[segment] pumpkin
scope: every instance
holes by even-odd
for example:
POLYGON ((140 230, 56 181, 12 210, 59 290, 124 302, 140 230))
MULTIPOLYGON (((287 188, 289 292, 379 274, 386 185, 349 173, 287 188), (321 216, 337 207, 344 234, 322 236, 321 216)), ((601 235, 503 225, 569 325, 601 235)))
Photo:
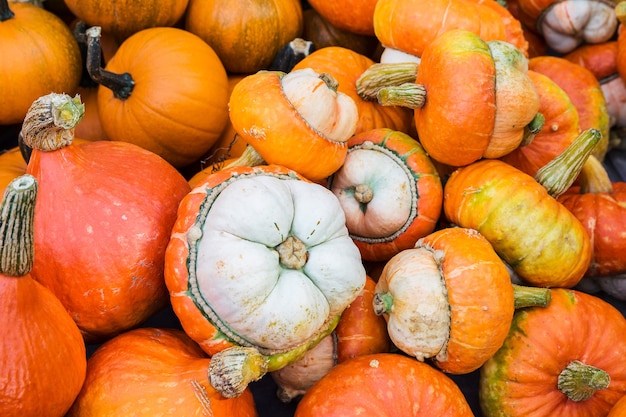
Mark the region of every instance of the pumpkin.
POLYGON ((101 341, 141 323, 167 304, 167 293, 163 275, 165 250, 179 203, 190 188, 185 178, 161 157, 130 143, 107 141, 90 141, 73 144, 73 126, 80 121, 84 109, 78 98, 53 93, 36 100, 28 111, 22 131, 24 141, 32 150, 26 172, 36 177, 39 183, 34 238, 36 257, 31 274, 38 281, 47 287, 59 298, 76 322, 87 342, 101 341))
POLYGON ((623 366, 623 358, 626 353, 626 322, 621 312, 607 302, 595 296, 569 289, 555 288, 552 292, 551 302, 547 307, 523 309, 515 313, 510 332, 500 350, 484 364, 480 371, 479 394, 480 406, 485 417, 499 416, 526 417, 578 415, 593 416, 606 416, 610 409, 626 392, 626 371, 623 366))
POLYGON ((82 336, 75 322, 52 292, 33 279, 30 273, 34 259, 34 213, 38 191, 37 180, 30 175, 24 174, 10 182, 4 193, 0 210, 0 313, 5 321, 3 335, 0 339, 0 373, 2 377, 0 388, 0 414, 7 417, 28 416, 38 416, 63 417, 80 391, 86 372, 86 353, 82 336))
POLYGON ((0 125, 7 125, 22 122, 29 107, 35 99, 52 91, 74 94, 79 84, 82 69, 80 51, 78 45, 69 28, 59 17, 48 11, 29 3, 17 3, 0 0, 0 54, 3 58, 0 63, 0 94, 3 98, 3 103, 0 107, 0 125))
MULTIPOLYGON (((620 76, 617 69, 618 41, 614 40, 598 44, 590 44, 581 46, 562 57, 586 68, 591 71, 599 82, 606 101, 607 111, 609 115, 609 127, 626 127, 626 111, 623 105, 626 100, 626 83, 620 76)), ((611 143, 609 143, 609 150, 611 147, 611 143)))
POLYGON ((535 117, 540 104, 538 95, 527 74, 527 60, 520 50, 509 43, 501 41, 485 42, 476 34, 471 31, 457 29, 445 31, 426 47, 419 63, 415 81, 397 85, 389 82, 390 72, 385 65, 366 71, 357 82, 358 93, 365 97, 375 96, 383 105, 398 105, 413 108, 415 125, 420 142, 431 158, 443 164, 454 166, 463 166, 482 158, 498 158, 517 148, 524 136, 524 129, 535 117))
POLYGON ((616 40, 617 42, 618 48, 616 60, 617 71, 622 79, 626 80, 626 30, 624 30, 624 24, 626 21, 626 5, 622 2, 618 2, 615 7, 615 14, 617 18, 619 23, 616 40))
POLYGON ((301 35, 303 25, 302 6, 298 0, 265 0, 259 1, 241 0, 225 2, 217 0, 189 0, 184 26, 186 30, 200 37, 214 49, 228 73, 250 74, 269 67, 276 55, 285 44, 301 35))
POLYGON ((295 361, 333 331, 343 310, 359 295, 365 283, 365 272, 358 250, 348 235, 343 212, 334 194, 321 185, 309 182, 295 172, 278 165, 261 165, 256 167, 234 167, 218 171, 196 186, 181 202, 166 253, 165 279, 174 311, 185 330, 213 359, 210 370, 211 384, 226 397, 237 396, 248 383, 295 361))
POLYGON ((287 403, 304 395, 308 389, 321 379, 333 366, 353 358, 369 354, 391 352, 391 342, 387 331, 385 318, 374 313, 373 304, 376 283, 371 277, 367 276, 365 286, 359 295, 343 312, 335 330, 307 352, 301 359, 269 374, 278 386, 277 395, 280 401, 287 403))
POLYGON ((87 68, 92 78, 100 84, 98 88, 98 112, 103 129, 110 140, 133 143, 162 157, 176 168, 185 167, 200 158, 216 141, 224 129, 228 120, 228 80, 224 67, 211 47, 198 37, 182 29, 167 27, 161 27, 145 29, 131 36, 122 43, 104 69, 100 65, 99 39, 101 32, 97 26, 88 29, 87 34, 89 43, 87 68))
POLYGON ((3 194, 8 185, 16 178, 22 175, 26 172, 26 168, 27 164, 22 155, 18 146, 12 148, 0 153, 0 166, 2 167, 0 170, 0 194, 3 194))
POLYGON ((540 98, 540 104, 538 112, 541 116, 541 122, 535 127, 531 128, 518 148, 500 158, 505 162, 534 177, 538 171, 564 151, 567 147, 571 145, 581 132, 578 111, 572 102, 569 95, 554 81, 546 75, 529 69, 528 74, 540 98))
MULTIPOLYGON (((464 30, 472 32, 485 41, 500 40, 509 42, 525 54, 527 50, 527 42, 524 38, 520 23, 517 19, 512 17, 505 7, 493 1, 465 0, 428 0, 427 2, 414 0, 378 0, 374 13, 374 24, 375 34, 383 47, 399 51, 417 57, 421 57, 427 46, 443 33, 449 30, 464 30)), ((384 58, 386 54, 384 51, 380 62, 387 62, 384 58)))
POLYGON ((485 159, 457 169, 450 176, 445 184, 443 205, 446 218, 453 224, 463 227, 475 229, 488 239, 498 254, 524 282, 535 286, 556 287, 572 287, 582 279, 590 263, 592 251, 590 238, 581 222, 555 198, 570 186, 580 171, 591 150, 597 143, 600 136, 599 131, 585 131, 560 155, 541 169, 534 177, 502 161, 485 159))
POLYGON ((602 161, 608 149, 610 127, 608 110, 606 100, 599 82, 590 70, 580 65, 574 63, 564 58, 553 56, 532 57, 528 63, 528 69, 544 74, 554 81, 567 93, 578 112, 580 129, 585 130, 591 128, 597 129, 601 132, 602 136, 592 154, 602 161))
POLYGON ((605 169, 597 158, 590 156, 583 168, 580 175, 580 184, 571 187, 557 199, 576 216, 585 227, 593 245, 593 255, 586 276, 599 276, 616 275, 626 273, 626 233, 621 225, 626 225, 626 182, 612 182, 605 169))
POLYGON ((359 249, 363 259, 369 261, 386 261, 401 250, 412 248, 418 239, 434 231, 441 212, 443 197, 443 187, 435 166, 418 141, 404 133, 386 128, 379 128, 357 134, 348 141, 348 154, 341 168, 330 177, 327 186, 338 197, 346 217, 346 224, 352 238, 359 249))
MULTIPOLYGON (((369 35, 362 35, 348 30, 342 29, 332 23, 313 8, 308 8, 303 11, 303 26, 302 37, 312 42, 317 50, 331 46, 337 46, 346 48, 373 59, 375 53, 379 44, 378 40, 373 34, 369 35)), ((332 7, 331 4, 323 3, 332 7)), ((363 10, 360 6, 358 10, 363 10)))
POLYGON ((368 0, 364 1, 354 0, 341 0, 330 2, 322 0, 309 0, 308 3, 317 13, 338 28, 355 34, 369 36, 374 36, 374 15, 376 6, 379 0, 368 0))
POLYGON ((373 302, 376 313, 384 316, 387 321, 389 335, 395 346, 405 353, 421 361, 429 359, 439 368, 447 373, 465 374, 476 370, 500 348, 507 334, 516 304, 520 305, 546 304, 545 289, 528 289, 526 293, 515 296, 507 268, 486 239, 474 230, 457 227, 441 229, 419 240, 414 248, 401 251, 387 262, 378 280, 373 302))
POLYGON ((211 360, 182 330, 149 327, 130 330, 119 335, 99 346, 88 360, 85 383, 66 417, 96 416, 109 417, 122 415, 145 416, 162 415, 232 417, 257 417, 252 391, 246 390, 238 398, 226 399, 214 390, 208 380, 207 371, 211 360))
POLYGON ((338 84, 337 90, 351 97, 357 106, 358 110, 358 123, 354 133, 356 134, 378 128, 387 128, 407 133, 413 131, 412 110, 396 106, 382 106, 375 101, 364 100, 358 93, 356 84, 357 80, 374 62, 371 58, 342 46, 330 46, 318 49, 294 66, 293 70, 311 68, 317 72, 331 74, 338 84))
POLYGON ((358 120, 358 108, 350 96, 337 90, 337 83, 332 75, 325 73, 319 74, 310 67, 286 73, 278 71, 261 71, 243 78, 233 89, 229 100, 230 120, 237 134, 267 163, 282 165, 297 172, 312 181, 323 180, 337 170, 344 162, 347 152, 347 140, 354 134, 358 120))
POLYGON ((615 33, 617 25, 614 10, 614 3, 610 1, 594 0, 566 0, 562 1, 554 0, 535 1, 531 0, 516 0, 519 18, 522 23, 542 37, 549 48, 557 54, 567 54, 583 44, 601 43, 610 39, 615 33))
POLYGON ((111 1, 103 0, 92 0, 88 1, 74 0, 66 0, 65 4, 73 15, 90 26, 100 26, 104 32, 111 34, 117 42, 121 42, 133 34, 141 30, 154 27, 166 27, 173 26, 181 20, 187 8, 189 0, 162 0, 154 1, 120 0, 111 1))
POLYGON ((610 411, 607 415, 607 417, 622 417, 626 416, 626 395, 625 395, 619 400, 611 407, 610 411))
POLYGON ((429 417, 433 416, 450 417, 469 417, 474 416, 463 394, 455 382, 442 372, 429 365, 397 353, 380 353, 357 357, 334 367, 316 384, 310 388, 297 405, 294 417, 311 417, 315 416, 338 417, 353 417, 367 415, 383 417, 400 416, 429 417))

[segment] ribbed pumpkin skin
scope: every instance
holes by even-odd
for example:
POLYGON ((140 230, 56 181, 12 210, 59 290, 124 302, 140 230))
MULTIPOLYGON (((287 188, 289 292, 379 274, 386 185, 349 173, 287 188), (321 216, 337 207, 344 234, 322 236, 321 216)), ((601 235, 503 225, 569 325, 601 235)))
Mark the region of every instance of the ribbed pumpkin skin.
POLYGON ((68 0, 64 2, 72 13, 81 20, 91 26, 101 26, 102 30, 114 36, 118 41, 122 41, 131 35, 143 29, 160 26, 173 26, 181 19, 188 5, 189 0, 68 0))
POLYGON ((456 170, 447 180, 444 190, 444 212, 450 222, 457 225, 478 230, 493 246, 496 251, 518 274, 524 280, 536 286, 559 287, 573 287, 584 275, 590 262, 592 250, 589 237, 584 227, 572 213, 556 200, 549 196, 545 188, 529 175, 499 160, 482 160, 456 170))
POLYGON ((124 100, 116 98, 112 90, 103 86, 98 87, 98 111, 104 132, 110 140, 130 142, 159 155, 177 168, 185 167, 200 158, 217 140, 228 122, 228 79, 225 69, 213 49, 195 35, 181 29, 160 27, 142 30, 126 40, 107 64, 106 69, 115 73, 130 73, 135 83, 131 96, 124 100))
POLYGON ((448 376, 429 365, 399 354, 386 353, 361 356, 335 366, 316 384, 308 390, 297 406, 295 417, 351 417, 362 416, 395 417, 402 416, 425 417, 439 416, 444 417, 473 417, 470 407, 459 388, 448 376))
POLYGON ((88 340, 101 340, 138 325, 165 305, 168 298, 163 276, 165 250, 179 201, 191 190, 185 178, 161 158, 132 144, 108 141, 96 141, 78 145, 72 144, 52 152, 33 151, 26 171, 38 179, 39 183, 35 228, 35 261, 32 272, 33 277, 52 290, 66 307, 88 340))
POLYGON ((580 132, 578 112, 567 93, 554 81, 546 75, 529 69, 528 76, 532 81, 540 98, 540 105, 539 112, 546 118, 542 129, 533 138, 530 144, 519 147, 500 159, 528 174, 534 176, 539 169, 551 161, 563 151, 576 139, 580 132))
POLYGON ((251 391, 247 390, 237 398, 225 399, 210 386, 207 370, 211 359, 182 331, 175 329, 139 328, 119 335, 100 346, 89 359, 87 366, 87 375, 82 390, 66 417, 86 417, 90 416, 111 417, 123 415, 139 417, 165 416, 257 417, 257 413, 251 391), (200 402, 205 394, 205 403, 200 402))
POLYGON ((69 28, 59 17, 48 11, 27 3, 10 2, 9 6, 15 16, 5 21, 0 21, 0 70, 0 96, 3 100, 0 110, 0 125, 4 125, 22 122, 30 105, 40 96, 53 92, 74 94, 79 84, 82 70, 80 51, 78 45, 69 28))
POLYGON ((614 404, 609 413, 606 417, 625 417, 626 415, 626 396, 625 394, 618 402, 614 404))
POLYGON ((612 193, 581 193, 580 186, 573 186, 559 197, 559 201, 566 207, 584 224, 594 246, 592 258, 588 273, 591 276, 602 276, 626 273, 626 240, 623 236, 626 223, 626 182, 612 182, 612 193))
POLYGON ((480 378, 480 404, 485 417, 507 416, 516 417, 573 416, 580 417, 606 416, 612 405, 626 393, 626 369, 623 365, 623 359, 626 352, 626 322, 620 311, 598 297, 573 290, 553 289, 551 301, 547 307, 520 309, 515 314, 510 333, 502 348, 482 367, 480 378), (557 389, 557 379, 562 370, 574 359, 609 372, 610 384, 607 389, 597 390, 590 399, 576 402, 569 399, 557 389))
POLYGON ((230 0, 226 2, 219 0, 190 0, 185 21, 185 29, 201 37, 215 50, 229 73, 237 73, 250 74, 269 67, 275 56, 283 46, 301 34, 303 26, 302 6, 298 0, 230 0))
POLYGON ((293 69, 312 68, 318 73, 329 73, 337 80, 338 84, 337 90, 346 94, 352 98, 357 105, 359 113, 359 120, 355 134, 379 128, 387 128, 403 132, 408 134, 413 126, 412 111, 404 107, 383 106, 374 101, 366 101, 357 93, 356 82, 363 72, 375 62, 368 57, 344 47, 336 46, 329 46, 315 51, 296 64, 293 69))

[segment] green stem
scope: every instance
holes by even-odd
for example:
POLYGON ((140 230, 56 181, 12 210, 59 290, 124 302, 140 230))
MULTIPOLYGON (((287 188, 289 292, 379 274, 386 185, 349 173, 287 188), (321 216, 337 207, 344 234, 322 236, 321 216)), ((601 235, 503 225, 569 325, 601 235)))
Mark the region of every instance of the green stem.
POLYGON ((222 169, 227 169, 225 168, 244 166, 248 166, 252 167, 266 164, 266 162, 260 155, 252 145, 247 145, 241 155, 235 160, 226 165, 222 169))
POLYGON ((545 307, 549 305, 551 300, 551 290, 548 288, 537 287, 513 284, 515 307, 517 309, 528 307, 545 307))
POLYGON ((33 237, 34 211, 38 187, 36 179, 27 173, 11 181, 5 190, 4 196, 0 206, 0 274, 7 276, 18 277, 25 276, 32 268, 34 256, 34 242, 33 237))
POLYGON ((567 367, 558 375, 557 388, 571 400, 577 402, 584 401, 592 397, 596 391, 607 389, 610 384, 610 375, 604 370, 586 364, 576 360, 567 365, 567 367))
POLYGON ((369 101, 376 101, 378 96, 378 92, 382 87, 396 86, 408 83, 413 83, 415 82, 419 64, 406 62, 407 63, 377 63, 372 65, 357 79, 356 84, 357 92, 362 99, 369 101))
POLYGON ((0 0, 0 22, 6 21, 14 17, 14 13, 12 11, 9 7, 8 2, 8 0, 0 0))
POLYGON ((376 292, 374 296, 373 301, 373 307, 375 314, 379 316, 383 314, 388 314, 392 311, 393 305, 393 297, 389 292, 380 293, 376 292))
POLYGON ((116 98, 123 100, 127 99, 131 94, 135 84, 131 74, 127 73, 118 74, 105 70, 102 66, 101 62, 102 52, 100 43, 101 29, 99 26, 93 26, 86 30, 87 42, 87 47, 86 68, 91 78, 99 84, 111 90, 116 98))
POLYGON ((518 147, 528 146, 533 141, 535 136, 541 131, 545 123, 545 118, 543 114, 537 113, 528 125, 525 126, 524 131, 524 135, 522 141, 518 147))
POLYGON ((417 109, 424 106, 426 99, 426 91, 423 85, 412 83, 407 83, 397 86, 382 87, 378 92, 378 103, 384 106, 396 106, 405 107, 413 109, 417 109))
POLYGON ((568 189, 578 176, 585 162, 600 139, 602 135, 598 129, 591 128, 584 131, 560 154, 551 161, 537 171, 535 178, 540 184, 544 186, 550 195, 556 198, 568 189))

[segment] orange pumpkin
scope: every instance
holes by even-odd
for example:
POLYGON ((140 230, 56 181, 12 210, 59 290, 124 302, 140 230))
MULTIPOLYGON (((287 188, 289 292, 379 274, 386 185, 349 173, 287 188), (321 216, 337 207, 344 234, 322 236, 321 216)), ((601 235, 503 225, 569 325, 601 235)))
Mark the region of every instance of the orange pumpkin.
POLYGON ((567 93, 578 112, 580 129, 585 130, 591 128, 598 129, 603 136, 592 153, 602 161, 608 149, 610 127, 609 122, 609 115, 605 97, 598 80, 589 69, 561 57, 553 56, 542 56, 531 58, 528 63, 529 70, 541 73, 549 77, 554 81, 567 93))
POLYGON ((332 24, 340 29, 357 34, 372 36, 375 34, 374 27, 374 13, 378 0, 338 0, 334 1, 316 0, 308 0, 309 5, 332 24))
POLYGON ((189 0, 184 26, 186 30, 197 35, 213 48, 229 73, 250 74, 269 67, 276 55, 284 45, 301 35, 303 24, 302 6, 298 0, 259 0, 252 2, 248 0, 231 0, 227 2, 216 0, 189 0))
POLYGON ((0 341, 0 372, 2 379, 0 386, 0 414, 7 417, 42 416, 63 417, 78 394, 85 379, 86 367, 86 355, 84 342, 78 327, 63 305, 52 292, 33 279, 30 273, 34 258, 33 227, 38 185, 34 177, 26 174, 15 178, 7 187, 0 208, 0 313, 5 323, 0 341))
POLYGON ((35 99, 50 92, 74 94, 79 84, 82 70, 80 51, 77 42, 69 28, 61 19, 52 13, 32 4, 12 2, 0 0, 0 54, 1 58, 0 63, 0 96, 4 98, 0 110, 0 126, 22 122, 29 107, 35 99))
POLYGON ((142 416, 147 417, 161 415, 231 417, 257 417, 253 396, 249 389, 236 399, 226 399, 215 391, 208 381, 208 369, 211 359, 182 331, 175 329, 162 329, 149 327, 130 330, 115 337, 98 347, 88 361, 86 378, 82 388, 66 417, 84 417, 91 416, 110 417, 122 415, 142 416))
POLYGON ((25 173, 27 164, 18 146, 16 146, 0 154, 0 166, 2 167, 0 170, 0 195, 4 194, 4 191, 11 181, 25 173))
POLYGON ((624 395, 621 399, 616 402, 611 408, 609 414, 608 412, 607 417, 625 417, 626 415, 626 395, 624 395))
POLYGON ((411 132, 413 128, 412 111, 406 108, 395 106, 382 106, 376 102, 363 99, 357 92, 356 81, 364 71, 374 64, 373 59, 342 46, 331 46, 318 49, 306 57, 294 66, 293 70, 305 68, 311 68, 320 73, 329 73, 335 78, 338 84, 337 90, 346 94, 352 98, 357 105, 359 118, 355 134, 379 128, 386 128, 406 133, 411 132))
POLYGON ((216 142, 228 122, 228 80, 225 69, 213 49, 198 37, 182 29, 167 27, 149 28, 136 33, 124 41, 103 70, 100 66, 99 43, 100 31, 98 27, 92 27, 88 29, 89 55, 87 68, 93 79, 101 84, 98 88, 98 112, 103 129, 110 140, 133 143, 162 157, 176 168, 182 168, 199 159, 216 142))
POLYGON ((429 365, 396 353, 381 353, 357 357, 334 367, 316 384, 310 388, 297 405, 295 417, 353 417, 367 415, 382 417, 413 416, 418 417, 473 417, 473 414, 463 394, 455 382, 442 372, 429 365))
POLYGON ((35 101, 26 117, 22 131, 25 144, 33 150, 26 171, 36 177, 39 183, 34 239, 37 256, 32 270, 33 277, 52 291, 68 310, 89 342, 100 341, 140 324, 167 303, 167 292, 163 276, 165 249, 180 200, 191 190, 183 176, 159 156, 130 143, 107 141, 89 141, 74 145, 72 127, 79 121, 83 111, 80 102, 66 95, 51 94, 35 101))
POLYGON ((510 332, 502 348, 481 367, 479 388, 480 406, 485 417, 505 416, 516 417, 571 416, 606 416, 611 408, 626 392, 626 370, 623 365, 623 359, 626 354, 626 321, 620 311, 607 302, 597 297, 574 290, 552 289, 551 303, 546 307, 517 310, 515 314, 510 332))
POLYGON ((121 42, 133 34, 143 29, 161 26, 173 26, 180 21, 186 10, 189 0, 162 0, 152 1, 130 0, 117 0, 113 1, 103 0, 68 0, 64 3, 76 17, 90 26, 100 26, 103 31, 112 35, 117 42, 121 42))

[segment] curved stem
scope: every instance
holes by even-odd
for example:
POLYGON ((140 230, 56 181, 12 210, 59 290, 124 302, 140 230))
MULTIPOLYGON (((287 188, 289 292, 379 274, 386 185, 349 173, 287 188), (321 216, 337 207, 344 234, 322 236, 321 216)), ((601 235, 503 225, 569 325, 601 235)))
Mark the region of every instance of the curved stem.
POLYGON ((404 62, 402 63, 377 63, 372 65, 357 79, 356 84, 357 92, 362 99, 369 101, 376 101, 378 96, 378 91, 384 87, 396 86, 408 83, 415 83, 417 72, 420 64, 412 62, 404 62))
POLYGON ((14 17, 14 14, 9 7, 8 2, 8 0, 0 0, 0 22, 2 22, 10 19, 14 17))
MULTIPOLYGON (((87 61, 88 45, 86 32, 88 28, 88 25, 82 21, 78 20, 76 23, 73 31, 73 35, 76 40, 79 47, 82 61, 83 69, 79 85, 82 87, 96 87, 99 85, 96 81, 92 79, 87 70, 87 61)), ((103 60, 103 55, 100 49, 101 61, 103 60)))
POLYGON ((0 275, 18 277, 25 276, 32 268, 34 256, 34 232, 33 228, 34 220, 34 211, 38 187, 36 179, 27 173, 11 181, 7 187, 2 201, 0 205, 0 275))
POLYGON ((397 106, 406 107, 412 109, 417 109, 424 106, 426 99, 426 91, 423 85, 412 83, 406 83, 401 85, 395 86, 384 87, 379 90, 377 95, 379 104, 386 106, 397 106))
POLYGON ((230 167, 248 166, 252 167, 262 165, 266 165, 266 161, 262 158, 255 148, 250 145, 247 145, 243 152, 237 159, 222 167, 221 169, 232 168, 230 167))
POLYGON ((127 73, 118 74, 106 70, 102 67, 101 60, 102 54, 100 42, 101 32, 101 28, 97 26, 93 26, 86 30, 87 42, 87 47, 86 68, 91 78, 99 84, 110 89, 116 98, 123 100, 128 98, 131 94, 135 84, 131 74, 127 73))
POLYGON ((393 297, 390 293, 386 292, 384 293, 375 293, 372 304, 373 304, 373 309, 376 315, 388 314, 392 311, 393 305, 393 297))
POLYGON ((520 143, 519 147, 527 146, 531 144, 535 137, 542 129, 545 123, 545 116, 541 113, 537 113, 531 121, 530 123, 525 126, 524 131, 522 142, 520 143))
POLYGON ((607 389, 610 384, 610 376, 606 371, 583 363, 576 360, 568 364, 566 368, 558 375, 557 388, 571 400, 577 402, 586 400, 590 398, 599 390, 607 389))
POLYGON ((513 284, 515 307, 517 309, 528 307, 544 307, 548 306, 551 300, 552 291, 548 288, 537 287, 513 284))
POLYGON ((534 178, 543 186, 544 186, 550 195, 556 198, 568 189, 578 176, 584 164, 591 152, 602 136, 601 132, 597 129, 590 128, 584 131, 560 154, 551 161, 537 171, 534 178))

